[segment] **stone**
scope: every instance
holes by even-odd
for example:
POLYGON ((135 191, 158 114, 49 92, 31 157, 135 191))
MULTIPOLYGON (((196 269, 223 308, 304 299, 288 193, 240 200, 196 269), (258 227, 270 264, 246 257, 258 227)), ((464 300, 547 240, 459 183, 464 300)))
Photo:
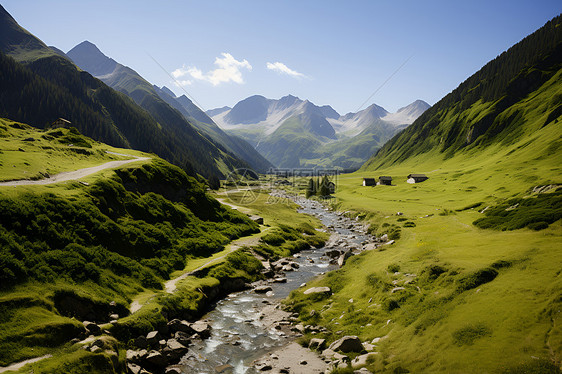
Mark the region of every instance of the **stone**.
POLYGON ((187 347, 175 339, 171 339, 167 340, 166 345, 167 349, 171 352, 170 356, 173 358, 180 358, 187 353, 188 349, 187 347))
POLYGON ((388 239, 388 234, 385 234, 381 236, 380 239, 381 242, 386 242, 390 239, 388 239))
POLYGON ((309 363, 305 360, 302 360, 298 363, 301 365, 306 365, 309 363))
POLYGON ((89 350, 90 350, 90 352, 94 353, 104 351, 98 346, 91 346, 89 350))
POLYGON ((326 340, 324 339, 316 338, 314 338, 310 340, 309 345, 309 349, 312 349, 321 350, 324 348, 326 340))
POLYGON ((188 334, 192 334, 194 332, 192 328, 190 323, 184 320, 174 319, 167 323, 168 331, 172 334, 173 334, 178 331, 184 332, 188 334))
POLYGON ((134 341, 134 345, 139 348, 147 348, 148 346, 148 341, 145 336, 138 336, 134 341))
POLYGON ((109 315, 110 320, 117 320, 119 319, 119 315, 115 313, 109 315))
POLYGON ((287 282, 287 278, 285 277, 277 277, 273 279, 273 282, 276 283, 285 283, 287 282))
POLYGON ((89 334, 93 334, 96 335, 100 333, 101 332, 101 328, 96 323, 88 321, 83 321, 83 324, 89 334))
POLYGON ((182 374, 182 372, 180 368, 176 366, 171 366, 166 368, 165 374, 182 374))
POLYGON ((191 325, 192 329, 202 338, 204 339, 210 337, 211 333, 211 327, 209 323, 201 320, 196 322, 191 325))
POLYGON ((100 348, 104 348, 105 344, 105 343, 102 339, 99 339, 95 340, 92 344, 92 346, 96 346, 100 348))
POLYGON ((392 293, 398 292, 403 290, 407 290, 406 289, 405 287, 396 287, 392 289, 391 292, 392 293))
POLYGON ((338 250, 334 249, 325 252, 326 256, 328 256, 330 258, 336 258, 340 256, 341 254, 342 253, 338 250))
POLYGON ((266 293, 270 291, 272 291, 272 287, 268 286, 259 286, 254 288, 254 292, 259 293, 266 293))
POLYGON ((319 293, 330 294, 332 293, 331 289, 328 287, 313 287, 308 289, 303 293, 306 295, 319 293))
POLYGON ((374 345, 367 342, 363 342, 362 344, 365 351, 370 352, 370 351, 374 351, 375 347, 374 345))
POLYGON ((345 353, 352 352, 361 352, 363 349, 360 339, 356 336, 345 336, 333 342, 328 348, 334 351, 340 351, 345 353))
POLYGON ((127 373, 130 374, 138 374, 140 373, 142 369, 139 365, 129 362, 127 364, 127 373))
POLYGON ((187 346, 192 343, 191 342, 190 336, 188 333, 181 331, 176 331, 174 335, 174 338, 180 343, 186 346, 187 346))
POLYGON ((284 265, 281 270, 287 272, 295 271, 294 270, 294 268, 289 264, 285 265, 284 265))
POLYGON ((161 334, 157 331, 152 331, 148 333, 146 337, 147 341, 150 346, 157 346, 159 345, 159 341, 163 339, 162 338, 161 334))
POLYGON ((148 363, 157 367, 163 367, 167 366, 168 362, 165 356, 161 353, 157 351, 153 350, 148 353, 148 355, 145 360, 148 363))
POLYGON ((353 368, 357 368, 361 366, 364 366, 368 364, 368 360, 370 357, 374 357, 379 353, 373 352, 372 352, 358 356, 350 362, 353 368))
POLYGON ((229 374, 233 372, 234 368, 233 366, 228 364, 223 364, 225 365, 222 365, 215 367, 215 372, 218 374, 229 374))
POLYGON ((372 372, 365 368, 361 368, 361 369, 356 370, 355 369, 353 373, 356 374, 372 374, 372 372))
POLYGON ((341 267, 344 265, 348 258, 352 256, 352 252, 351 251, 347 251, 341 255, 340 256, 337 261, 338 266, 341 267))
POLYGON ((257 363, 255 366, 256 370, 261 371, 268 371, 272 370, 272 366, 268 363, 257 363))
POLYGON ((387 242, 386 241, 385 245, 391 245, 395 243, 395 240, 391 240, 387 242))
POLYGON ((142 360, 148 355, 148 353, 145 349, 139 351, 135 350, 127 350, 126 353, 126 361, 129 362, 139 363, 142 360))

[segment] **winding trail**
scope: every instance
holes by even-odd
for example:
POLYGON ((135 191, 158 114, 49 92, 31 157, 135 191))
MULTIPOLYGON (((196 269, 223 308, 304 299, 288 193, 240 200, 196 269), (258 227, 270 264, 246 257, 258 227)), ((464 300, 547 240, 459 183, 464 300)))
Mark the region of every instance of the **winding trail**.
POLYGON ((51 353, 46 355, 30 359, 15 363, 5 367, 0 367, 0 373, 3 373, 7 371, 15 371, 20 369, 27 364, 28 364, 40 361, 44 359, 52 357, 51 353))
POLYGON ((75 170, 76 171, 62 172, 48 178, 37 180, 18 180, 14 181, 0 182, 0 186, 9 186, 32 185, 44 185, 51 184, 73 180, 76 180, 98 172, 102 170, 119 167, 133 162, 150 160, 150 157, 141 157, 107 151, 105 153, 128 157, 133 157, 133 159, 116 161, 111 161, 97 166, 75 170))

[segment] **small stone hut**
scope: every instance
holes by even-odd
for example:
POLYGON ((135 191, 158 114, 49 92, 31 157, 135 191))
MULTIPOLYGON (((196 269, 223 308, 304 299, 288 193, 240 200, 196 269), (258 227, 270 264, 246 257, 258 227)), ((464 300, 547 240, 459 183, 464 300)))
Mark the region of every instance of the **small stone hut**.
POLYGON ((413 184, 422 182, 428 179, 428 177, 424 174, 409 174, 407 177, 407 183, 413 184))
POLYGON ((390 176, 380 176, 379 179, 378 185, 392 185, 392 177, 390 176))
POLYGON ((375 186, 376 184, 376 179, 374 178, 363 178, 363 186, 375 186))

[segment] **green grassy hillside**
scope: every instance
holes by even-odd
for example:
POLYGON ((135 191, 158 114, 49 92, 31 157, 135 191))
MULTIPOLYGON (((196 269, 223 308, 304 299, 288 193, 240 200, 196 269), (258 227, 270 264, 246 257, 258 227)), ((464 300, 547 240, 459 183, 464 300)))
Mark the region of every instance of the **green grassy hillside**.
POLYGON ((329 328, 325 336, 330 342, 344 335, 357 335, 366 342, 379 337, 375 350, 380 353, 366 365, 372 372, 391 373, 559 373, 562 360, 562 329, 560 325, 560 311, 562 307, 562 281, 560 269, 562 254, 562 127, 560 123, 561 83, 560 44, 550 45, 560 34, 557 18, 524 41, 523 45, 534 51, 526 57, 536 62, 529 66, 519 56, 523 48, 519 44, 482 70, 496 72, 498 81, 488 80, 482 72, 466 80, 471 84, 478 81, 480 97, 454 96, 471 86, 466 82, 450 95, 430 109, 411 126, 384 146, 358 173, 341 176, 333 206, 365 220, 370 232, 379 236, 386 234, 395 242, 351 258, 342 269, 329 273, 309 285, 330 286, 335 294, 326 298, 311 299, 300 292, 294 292, 288 303, 306 324, 319 324, 329 328), (383 175, 393 176, 393 186, 362 187, 362 177, 378 177, 383 175), (418 184, 405 183, 409 173, 425 173, 430 179, 418 184), (513 77, 502 81, 508 72, 513 77), (507 87, 495 86, 504 81, 507 87))
MULTIPOLYGON (((112 372, 119 369, 106 352, 98 355, 86 352, 69 342, 73 338, 85 338, 82 320, 108 322, 113 312, 124 318, 129 314, 129 306, 134 296, 145 291, 158 292, 173 273, 190 266, 190 262, 209 257, 222 250, 231 240, 259 231, 258 226, 244 215, 222 205, 206 193, 206 186, 176 167, 150 154, 151 159, 114 170, 107 170, 73 181, 47 185, 0 186, 0 347, 0 366, 49 353, 56 356, 45 364, 39 364, 35 372, 69 372, 63 365, 72 365, 74 372, 112 372)), ((38 178, 47 173, 51 174, 104 163, 113 158, 104 151, 109 150, 136 155, 143 154, 124 149, 115 149, 94 141, 71 129, 38 130, 26 125, 2 119, 0 123, 0 169, 5 179, 38 178)), ((117 326, 106 325, 121 342, 111 338, 118 350, 132 331, 143 332, 162 322, 161 314, 149 309, 117 326)), ((183 307, 196 315, 202 311, 204 299, 198 291, 192 290, 183 307)), ((227 261, 223 271, 252 279, 257 276, 251 270, 232 268, 227 261)), ((171 303, 165 304, 166 297, 161 297, 159 308, 170 315, 181 312, 171 303)), ((195 282, 195 288, 204 284, 220 284, 220 280, 210 278, 195 282)), ((247 254, 241 253, 243 262, 253 260, 247 254)))

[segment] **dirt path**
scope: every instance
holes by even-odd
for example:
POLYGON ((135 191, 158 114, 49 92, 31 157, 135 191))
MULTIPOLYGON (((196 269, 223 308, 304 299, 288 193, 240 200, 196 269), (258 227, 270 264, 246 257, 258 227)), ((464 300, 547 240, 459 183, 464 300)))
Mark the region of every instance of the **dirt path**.
POLYGON ((133 159, 117 161, 111 161, 97 166, 75 170, 76 171, 63 172, 47 178, 39 180, 21 180, 4 182, 0 182, 0 186, 9 186, 32 185, 43 185, 57 183, 72 180, 76 180, 98 172, 102 170, 119 167, 133 162, 140 161, 150 160, 150 157, 141 157, 129 155, 106 151, 107 153, 117 155, 129 157, 133 157, 133 159))
POLYGON ((235 241, 229 244, 228 252, 221 256, 210 260, 193 270, 188 272, 186 272, 175 278, 168 281, 164 283, 164 288, 167 293, 172 293, 177 289, 176 284, 187 277, 192 275, 198 271, 208 266, 225 258, 229 254, 234 251, 244 246, 250 246, 255 245, 259 243, 259 237, 252 237, 250 238, 242 238, 235 241))
POLYGON ((0 373, 2 373, 8 371, 14 371, 18 370, 27 364, 37 362, 44 359, 52 357, 51 353, 46 355, 26 360, 4 367, 0 367, 0 373))
MULTIPOLYGON (((227 247, 228 251, 226 253, 219 257, 211 259, 193 270, 188 271, 175 278, 171 279, 164 283, 164 290, 168 293, 174 293, 177 288, 177 283, 200 270, 212 264, 222 260, 230 253, 244 246, 253 246, 259 244, 259 237, 252 237, 240 238, 230 243, 227 247)), ((145 303, 141 303, 137 300, 133 300, 130 305, 129 309, 131 314, 137 312, 145 303)), ((220 202, 242 212, 251 210, 224 201, 224 199, 214 197, 220 202)), ((152 295, 147 301, 151 299, 152 295)))

